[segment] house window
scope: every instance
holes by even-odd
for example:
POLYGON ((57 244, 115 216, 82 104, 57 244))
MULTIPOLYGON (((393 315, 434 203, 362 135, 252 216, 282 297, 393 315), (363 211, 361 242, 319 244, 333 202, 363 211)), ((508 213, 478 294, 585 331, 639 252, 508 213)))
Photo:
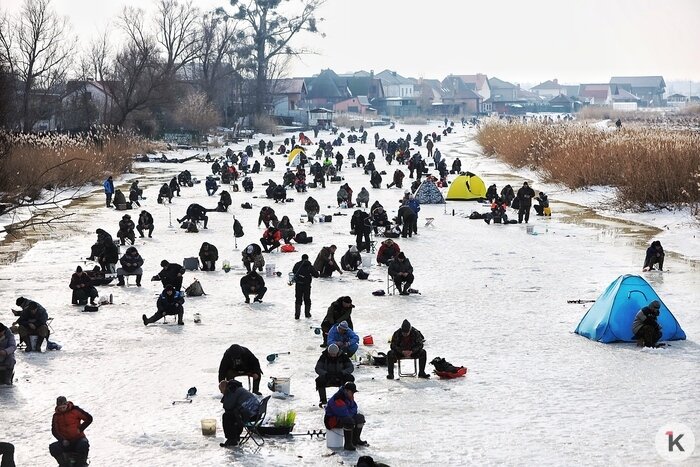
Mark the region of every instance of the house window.
POLYGON ((348 106, 348 112, 351 113, 359 113, 359 109, 358 106, 348 106))

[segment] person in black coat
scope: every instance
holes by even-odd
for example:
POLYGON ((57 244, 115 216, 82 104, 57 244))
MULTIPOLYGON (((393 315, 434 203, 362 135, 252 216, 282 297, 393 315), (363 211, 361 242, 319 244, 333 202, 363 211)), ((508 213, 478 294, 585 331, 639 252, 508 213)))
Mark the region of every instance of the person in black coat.
POLYGON ((118 261, 119 249, 117 245, 112 241, 106 241, 103 246, 104 248, 100 251, 100 255, 98 261, 103 271, 108 272, 115 272, 115 266, 118 261))
POLYGON ((257 271, 253 270, 242 277, 240 281, 240 286, 245 299, 245 303, 250 303, 250 295, 255 295, 254 302, 261 303, 264 296, 267 290, 263 277, 258 274, 257 271))
POLYGON ((381 174, 378 171, 374 170, 371 172, 371 176, 370 181, 372 187, 376 189, 380 189, 381 188, 382 178, 381 174))
POLYGON ((488 187, 486 194, 486 198, 491 204, 498 196, 497 185, 493 184, 488 187))
POLYGON ((135 241, 135 235, 134 231, 135 225, 131 219, 131 215, 125 214, 122 218, 119 223, 119 229, 117 235, 120 240, 121 245, 125 245, 125 241, 128 239, 131 243, 133 245, 135 241))
MULTIPOLYGON (((538 216, 545 216, 545 208, 549 208, 549 204, 548 197, 544 192, 540 191, 538 195, 535 199, 538 203, 534 208, 538 216)), ((551 211, 550 212, 551 215, 551 211)))
POLYGON ((319 204, 313 197, 309 197, 305 202, 304 209, 307 215, 307 220, 313 225, 315 217, 320 212, 320 208, 319 204))
POLYGON ((147 211, 143 210, 139 215, 137 229, 139 233, 140 238, 144 238, 144 230, 148 230, 148 237, 152 239, 152 233, 154 229, 154 223, 152 215, 147 211))
POLYGON ((217 206, 216 211, 220 212, 224 212, 228 211, 229 206, 232 204, 232 200, 231 196, 228 191, 223 191, 221 192, 220 193, 220 199, 217 206))
POLYGON ((186 220, 196 223, 200 221, 204 222, 203 228, 207 229, 208 218, 206 215, 207 209, 200 205, 195 203, 189 205, 187 209, 186 214, 182 219, 177 219, 178 223, 182 223, 186 220))
POLYGON ((178 198, 179 196, 180 198, 180 185, 176 177, 173 177, 170 181, 169 186, 171 194, 171 197, 176 194, 178 198))
POLYGON ((414 211, 406 204, 400 207, 398 211, 398 217, 397 215, 398 224, 402 226, 401 237, 404 238, 408 237, 412 237, 413 231, 417 229, 417 217, 414 211))
POLYGON ((263 375, 259 361, 255 355, 247 348, 234 343, 225 352, 220 363, 218 374, 219 381, 230 380, 239 376, 250 376, 253 380, 253 393, 260 395, 259 389, 262 373, 263 375))
POLYGON ((96 289, 92 284, 92 282, 88 274, 78 265, 74 274, 72 275, 69 287, 73 290, 72 295, 72 304, 74 305, 86 303, 89 298, 91 305, 95 305, 95 299, 99 295, 96 289))
POLYGON ((403 251, 396 256, 395 260, 389 263, 388 272, 394 282, 396 288, 401 295, 409 295, 408 290, 414 281, 413 268, 409 260, 405 256, 403 251))
POLYGON ((353 245, 349 249, 341 258, 340 264, 342 269, 346 271, 357 271, 362 263, 362 259, 357 247, 353 245))
POLYGON ((221 381, 219 384, 219 389, 223 396, 221 400, 224 409, 224 413, 222 417, 222 424, 226 441, 220 444, 221 447, 230 447, 237 446, 240 441, 240 437, 245 425, 256 417, 260 408, 260 403, 254 394, 243 388, 241 383, 233 379, 229 381, 221 381))
POLYGON ((310 261, 307 254, 303 254, 301 261, 297 262, 292 269, 295 286, 295 319, 300 319, 301 305, 304 301, 305 309, 305 317, 310 318, 311 300, 311 285, 314 277, 319 277, 319 273, 310 261))
POLYGON ((663 269, 665 254, 663 247, 660 242, 661 241, 656 240, 651 243, 647 250, 643 267, 643 271, 654 270, 654 266, 658 264, 658 270, 663 272, 663 269))
POLYGON ((276 204, 280 202, 284 203, 286 199, 286 190, 283 185, 280 184, 275 187, 273 193, 273 198, 276 204))
POLYGON ((264 259, 262 255, 262 250, 260 246, 256 244, 249 244, 242 252, 242 261, 248 273, 252 270, 256 270, 262 271, 265 263, 264 259))
POLYGON ((430 377, 425 371, 427 356, 424 346, 425 339, 420 331, 412 327, 409 321, 405 319, 400 327, 393 335, 391 341, 391 349, 387 355, 388 370, 387 379, 394 379, 394 364, 400 359, 419 359, 419 370, 418 377, 426 379, 430 377))
POLYGON ((260 227, 261 223, 264 223, 265 227, 268 228, 272 225, 276 227, 279 221, 275 213, 274 209, 268 206, 265 206, 260 210, 258 222, 257 226, 260 227))
POLYGON ((516 196, 518 199, 519 204, 518 211, 518 223, 522 223, 524 219, 527 224, 529 220, 530 211, 532 200, 535 196, 535 193, 533 189, 529 187, 528 183, 524 182, 522 187, 518 191, 516 196))
POLYGON ((217 191, 219 187, 218 185, 212 176, 207 176, 205 183, 205 188, 208 196, 212 196, 217 191))
POLYGON ((141 286, 142 272, 141 268, 144 262, 136 247, 130 246, 120 260, 121 268, 117 270, 118 286, 125 286, 124 277, 126 275, 136 275, 136 284, 139 288, 141 286))
POLYGON ((162 205, 167 197, 169 203, 172 203, 172 196, 173 198, 172 192, 168 183, 164 183, 161 187, 159 191, 157 202, 162 205))
POLYGON ((218 251, 216 247, 209 243, 203 242, 199 251, 199 255, 202 265, 201 271, 215 271, 215 263, 218 259, 218 251))
POLYGON ((351 230, 356 236, 356 242, 357 250, 361 251, 365 250, 369 253, 371 246, 370 237, 372 226, 372 221, 369 213, 359 210, 355 210, 351 219, 351 230))
POLYGON ((167 285, 157 300, 157 311, 153 316, 149 318, 144 314, 142 315, 142 319, 145 326, 149 324, 154 323, 166 316, 173 315, 178 315, 178 325, 184 325, 183 317, 184 313, 184 297, 181 292, 175 290, 174 286, 167 285))
POLYGON ((513 189, 509 183, 502 188, 500 195, 503 200, 506 204, 508 206, 510 206, 514 198, 515 198, 515 194, 513 189))
POLYGON ((331 344, 328 348, 323 351, 316 364, 315 369, 318 376, 315 380, 316 384, 316 390, 318 391, 321 405, 327 404, 327 398, 326 387, 339 387, 348 382, 353 382, 355 379, 353 375, 354 367, 350 359, 346 353, 340 351, 339 347, 335 344, 331 344))
POLYGON ((252 177, 246 176, 242 181, 242 185, 244 192, 252 192, 254 187, 254 184, 251 178, 252 177))
POLYGON ((382 205, 375 202, 372 207, 371 212, 371 223, 374 229, 375 236, 378 234, 378 227, 385 229, 389 228, 391 224, 388 219, 388 216, 382 205))
MULTIPOLYGON (((132 184, 129 194, 129 200, 132 205, 137 205, 135 206, 141 207, 139 200, 142 191, 136 184, 136 189, 134 188, 134 184, 132 184)), ((138 184, 138 181, 133 182, 138 184)))
POLYGON ((156 280, 161 280, 163 287, 171 285, 178 291, 182 288, 183 276, 186 271, 182 266, 176 263, 169 263, 166 259, 160 262, 162 269, 156 277, 155 275, 156 280))

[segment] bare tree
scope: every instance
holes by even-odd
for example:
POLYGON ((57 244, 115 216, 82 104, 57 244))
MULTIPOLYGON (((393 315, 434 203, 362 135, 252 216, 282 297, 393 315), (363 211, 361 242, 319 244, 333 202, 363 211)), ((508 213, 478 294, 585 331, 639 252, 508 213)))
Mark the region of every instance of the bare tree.
POLYGON ((185 96, 180 102, 174 116, 175 121, 185 129, 197 130, 202 134, 206 133, 220 122, 220 116, 213 104, 208 100, 207 95, 203 92, 193 92, 185 96))
POLYGON ((57 81, 65 78, 66 71, 70 66, 76 40, 69 32, 68 19, 59 17, 50 7, 50 0, 25 0, 18 17, 14 21, 5 19, 0 30, 0 46, 10 65, 10 70, 22 81, 21 98, 21 108, 22 130, 29 131, 33 127, 35 116, 30 104, 38 89, 49 90, 57 81))
POLYGON ((165 51, 164 74, 173 73, 193 61, 197 56, 198 33, 197 22, 199 15, 199 10, 193 7, 191 2, 181 3, 177 0, 160 0, 158 7, 158 14, 155 19, 157 27, 157 41, 165 51))
POLYGON ((298 55, 306 50, 292 47, 291 41, 299 32, 306 31, 312 33, 319 33, 315 13, 326 0, 301 0, 302 7, 300 12, 288 15, 279 11, 280 6, 289 0, 249 0, 241 2, 237 0, 230 0, 231 5, 239 9, 232 17, 245 23, 249 31, 253 41, 252 55, 256 65, 255 74, 254 103, 253 110, 256 115, 264 114, 268 94, 267 81, 270 77, 269 72, 269 65, 272 60, 281 55, 298 55))

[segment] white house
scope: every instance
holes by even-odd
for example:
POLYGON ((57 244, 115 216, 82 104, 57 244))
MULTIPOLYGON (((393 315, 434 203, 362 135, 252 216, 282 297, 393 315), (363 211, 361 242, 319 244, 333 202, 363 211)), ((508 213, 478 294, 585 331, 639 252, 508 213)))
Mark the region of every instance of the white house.
POLYGON ((385 70, 374 76, 381 80, 384 91, 385 98, 407 98, 411 99, 418 96, 415 95, 415 81, 397 74, 397 72, 388 70, 385 70))
POLYGON ((567 88, 564 86, 559 84, 557 79, 552 79, 539 84, 529 90, 540 96, 550 99, 555 97, 559 95, 567 95, 567 88))
POLYGON ((82 108, 88 103, 94 106, 95 114, 95 121, 85 123, 95 124, 107 122, 109 116, 112 110, 114 100, 107 82, 102 81, 84 80, 70 80, 66 86, 66 93, 61 101, 64 112, 82 108))

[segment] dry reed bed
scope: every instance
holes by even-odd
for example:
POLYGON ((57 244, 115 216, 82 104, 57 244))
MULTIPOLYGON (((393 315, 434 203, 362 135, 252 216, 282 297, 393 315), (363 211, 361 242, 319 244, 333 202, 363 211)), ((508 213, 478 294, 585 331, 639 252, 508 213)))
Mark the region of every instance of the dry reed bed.
POLYGON ((20 195, 34 198, 46 187, 78 187, 90 182, 100 182, 109 174, 121 174, 130 170, 134 154, 147 152, 150 148, 150 143, 145 139, 129 134, 96 130, 92 132, 73 136, 64 134, 16 134, 0 132, 0 193, 7 197, 20 195))
POLYGON ((603 131, 597 128, 578 124, 556 125, 546 125, 538 123, 522 123, 488 122, 479 131, 477 139, 487 155, 495 155, 514 167, 528 167, 543 175, 547 181, 561 183, 573 189, 596 185, 606 185, 618 187, 622 202, 638 206, 651 205, 689 205, 697 207, 700 202, 700 134, 688 131, 669 131, 654 129, 624 129, 620 131, 603 131))

